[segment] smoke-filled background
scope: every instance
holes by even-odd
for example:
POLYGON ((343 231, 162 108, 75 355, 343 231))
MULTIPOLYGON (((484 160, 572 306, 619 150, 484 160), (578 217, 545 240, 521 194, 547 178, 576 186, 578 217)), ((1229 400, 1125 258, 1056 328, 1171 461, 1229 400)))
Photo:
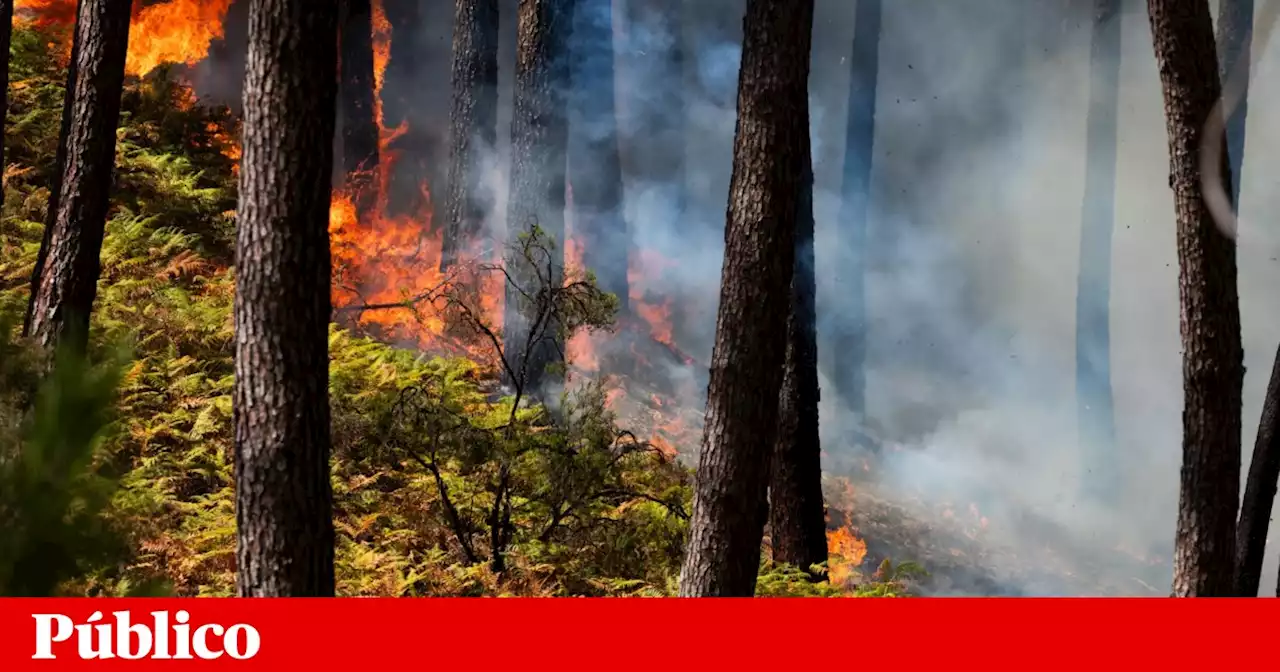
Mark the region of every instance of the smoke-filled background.
MULTIPOLYGON (((1134 592, 1162 592, 1168 581, 1180 462, 1181 392, 1175 226, 1160 85, 1143 1, 1124 1, 1111 311, 1111 350, 1117 438, 1113 462, 1123 482, 1119 499, 1106 507, 1081 495, 1090 474, 1076 437, 1075 354, 1076 287, 1084 180, 1091 1, 895 0, 883 4, 868 235, 867 417, 855 417, 833 392, 830 335, 841 328, 851 298, 836 279, 849 244, 840 210, 855 0, 817 0, 810 92, 816 184, 817 262, 823 446, 828 472, 856 469, 864 448, 855 437, 869 436, 886 443, 873 476, 878 489, 928 501, 972 503, 988 522, 987 534, 1012 552, 984 559, 999 581, 1002 563, 1048 544, 1104 563, 1118 552, 1162 560, 1134 579, 1134 592)), ((633 244, 665 262, 644 278, 648 293, 671 299, 674 342, 700 362, 708 362, 713 336, 734 128, 743 0, 613 0, 616 86, 593 93, 615 98, 626 186, 624 212, 633 244), (690 200, 682 214, 680 179, 690 200)), ((1277 235, 1268 215, 1280 207, 1272 156, 1280 145, 1280 128, 1268 123, 1280 101, 1280 55, 1255 47, 1240 218, 1239 263, 1246 366, 1243 445, 1246 466, 1280 329, 1272 288, 1280 281, 1277 235)), ((441 195, 446 174, 452 1, 388 2, 385 11, 395 30, 383 99, 389 125, 410 119, 412 131, 398 140, 397 188, 412 193, 423 178, 441 195)), ((240 0, 228 15, 227 38, 194 73, 201 94, 235 104, 242 65, 245 4, 240 0)), ((503 169, 509 139, 516 1, 502 0, 499 98, 495 227, 506 213, 503 169)), ((1011 577, 1001 590, 1044 594, 1056 588, 1011 577)), ((1262 593, 1274 594, 1279 549, 1267 554, 1262 593)), ((669 375, 706 381, 695 366, 669 375)))

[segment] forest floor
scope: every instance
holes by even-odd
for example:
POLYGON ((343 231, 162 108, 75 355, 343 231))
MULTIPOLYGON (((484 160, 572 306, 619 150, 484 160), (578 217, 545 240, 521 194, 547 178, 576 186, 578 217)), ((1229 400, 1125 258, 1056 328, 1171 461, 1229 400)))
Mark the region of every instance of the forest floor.
MULTIPOLYGON (((930 575, 916 583, 918 593, 933 595, 1001 596, 1159 596, 1171 570, 1163 553, 1146 557, 1141 553, 1080 539, 1047 516, 1026 509, 1007 519, 988 520, 974 503, 927 501, 918 494, 896 489, 878 479, 874 455, 852 452, 825 460, 829 529, 846 528, 867 545, 861 574, 870 577, 884 560, 919 563, 930 575)), ((618 416, 620 425, 653 442, 669 444, 687 463, 695 465, 700 444, 707 379, 704 366, 688 366, 692 360, 670 346, 644 338, 633 338, 628 349, 635 371, 611 380, 610 407, 618 416)))

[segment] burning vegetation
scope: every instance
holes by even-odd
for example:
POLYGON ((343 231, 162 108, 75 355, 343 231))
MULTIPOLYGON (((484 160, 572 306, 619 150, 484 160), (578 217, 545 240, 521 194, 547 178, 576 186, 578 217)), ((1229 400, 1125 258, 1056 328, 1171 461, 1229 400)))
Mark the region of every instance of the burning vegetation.
MULTIPOLYGON (((1128 548, 1092 565, 1087 549, 1025 540, 1049 524, 1031 512, 989 514, 976 503, 938 503, 881 488, 875 458, 859 456, 847 479, 817 470, 817 357, 796 344, 816 332, 816 316, 804 314, 796 287, 813 286, 813 170, 810 144, 770 148, 784 167, 741 161, 758 183, 804 182, 775 194, 731 194, 725 288, 779 328, 742 340, 761 352, 787 351, 782 402, 804 405, 814 416, 809 513, 826 508, 810 540, 786 525, 786 484, 780 481, 773 427, 705 425, 708 387, 728 411, 777 401, 756 391, 749 362, 700 361, 681 343, 678 299, 665 293, 663 278, 679 263, 628 239, 619 255, 606 226, 623 228, 617 129, 604 133, 604 178, 616 181, 616 194, 569 169, 571 115, 581 123, 589 49, 559 34, 557 1, 522 3, 516 81, 508 212, 468 191, 468 208, 437 202, 442 186, 420 176, 413 197, 395 193, 406 157, 417 120, 389 121, 384 101, 397 33, 383 0, 350 0, 336 28, 342 145, 327 214, 330 305, 328 405, 331 409, 336 567, 327 587, 349 595, 669 595, 683 563, 693 594, 743 593, 741 586, 695 585, 699 559, 684 553, 691 526, 715 527, 696 512, 692 464, 701 445, 720 474, 742 476, 725 462, 734 436, 759 449, 750 488, 704 487, 696 496, 731 511, 741 489, 769 493, 770 521, 759 571, 737 581, 761 595, 898 595, 912 592, 1003 593, 1016 584, 1051 592, 1147 593, 1164 564, 1128 548), (807 221, 808 232, 775 233, 787 265, 754 250, 758 221, 791 217, 807 221), (753 275, 789 276, 790 291, 756 292, 753 275)), ((240 124, 225 107, 206 107, 184 74, 222 41, 235 0, 138 0, 132 6, 111 216, 103 223, 101 291, 92 307, 94 353, 129 335, 138 353, 131 362, 81 370, 62 364, 52 379, 9 322, 0 321, 2 447, 52 442, 78 459, 29 466, 24 452, 0 471, 1 513, 20 511, 22 533, 42 543, 42 521, 59 520, 86 474, 56 471, 73 463, 125 474, 111 499, 93 499, 91 513, 112 523, 93 544, 115 545, 95 574, 59 566, 43 584, 0 575, 0 592, 123 592, 162 585, 180 594, 230 594, 236 590, 235 511, 233 414, 239 341, 233 323, 236 184, 242 158, 240 124), (118 406, 121 430, 94 459, 94 437, 61 443, 22 424, 34 398, 76 393, 77 378, 95 418, 118 406), (31 508, 15 473, 45 468, 70 497, 31 508)), ((57 209, 63 166, 42 167, 68 151, 58 121, 77 3, 72 0, 18 0, 9 124, 5 200, 0 240, 0 318, 40 285, 57 209)), ((478 152, 455 137, 448 157, 475 192, 478 152)), ((741 105, 771 112, 768 88, 746 76, 741 105)), ((752 3, 751 21, 808 31, 796 17, 766 15, 765 3, 752 3)), ((35 409, 44 430, 68 422, 70 409, 56 406, 35 409)), ((496 108, 496 95, 455 90, 465 78, 455 71, 453 98, 496 108)), ((798 128, 807 123, 808 104, 791 95, 784 117, 798 128)), ((489 44, 497 19, 471 27, 475 44, 489 44)), ((13 544, 0 547, 0 564, 32 561, 13 544)), ((794 63, 809 62, 796 43, 786 45, 794 63)), ((766 424, 798 423, 793 409, 766 424)), ((744 55, 744 72, 765 67, 744 55)), ((471 115, 493 122, 492 108, 471 115)))
MULTIPOLYGON (((429 184, 409 213, 392 213, 385 187, 398 159, 392 140, 405 129, 379 125, 380 161, 372 178, 350 180, 336 191, 330 210, 335 322, 352 331, 334 331, 331 339, 341 592, 351 594, 664 594, 675 574, 687 517, 689 472, 677 458, 690 453, 700 429, 693 386, 675 390, 645 381, 647 358, 685 365, 660 315, 626 316, 617 330, 579 330, 570 340, 573 392, 563 408, 568 424, 553 426, 494 398, 492 384, 502 353, 477 325, 500 332, 505 273, 492 250, 480 249, 446 271, 440 270, 441 230, 434 224, 429 184), (488 535, 493 507, 507 501, 486 484, 505 481, 527 508, 499 517, 508 539, 496 548, 488 535), (600 375, 609 358, 634 361, 620 377, 600 375), (449 306, 461 303, 475 310, 470 326, 449 306), (362 212, 355 184, 375 192, 362 212), (516 439, 525 458, 502 458, 516 439), (565 444, 580 452, 570 461, 557 456, 565 444), (514 437, 503 427, 528 426, 514 437), (492 469, 508 463, 508 477, 492 469)), ((0 583, 4 593, 174 591, 180 594, 230 594, 234 585, 230 413, 230 213, 240 156, 238 123, 225 109, 204 107, 180 73, 130 78, 122 101, 129 120, 121 135, 118 200, 107 228, 102 294, 93 321, 104 342, 139 333, 133 362, 122 372, 121 427, 105 458, 128 466, 117 497, 87 512, 108 517, 119 532, 75 543, 124 543, 118 571, 87 578, 66 569, 59 584, 0 583)), ((66 50, 53 2, 17 28, 11 119, 40 119, 38 131, 9 146, 11 166, 34 165, 57 144, 56 112, 45 92, 62 88, 66 50)), ((48 170, 26 168, 8 173, 6 207, 3 234, 3 306, 19 303, 40 234, 38 207, 48 170)), ((833 536, 841 594, 899 585, 849 580, 860 560, 851 528, 840 528, 833 536)), ((5 390, 23 389, 28 380, 17 343, 6 347, 5 390)), ((808 581, 776 571, 765 575, 771 592, 789 595, 808 581)), ((573 261, 576 239, 568 238, 565 285, 585 281, 588 270, 573 261)), ((208 44, 197 39, 160 61, 197 62, 208 44)), ((384 55, 376 61, 379 83, 386 68, 387 42, 376 42, 384 55)), ((115 381, 109 366, 84 380, 115 381)), ((3 418, 24 402, 6 396, 3 418)), ((207 14, 170 14, 198 24, 207 14)))
MULTIPOLYGON (((164 64, 194 65, 205 58, 212 44, 223 37, 224 23, 228 10, 234 0, 136 0, 130 27, 126 73, 133 75, 144 75, 164 64)), ((14 7, 18 16, 27 16, 38 25, 68 28, 75 22, 76 0, 15 0, 14 7)), ((70 54, 70 42, 63 42, 64 54, 70 54)))

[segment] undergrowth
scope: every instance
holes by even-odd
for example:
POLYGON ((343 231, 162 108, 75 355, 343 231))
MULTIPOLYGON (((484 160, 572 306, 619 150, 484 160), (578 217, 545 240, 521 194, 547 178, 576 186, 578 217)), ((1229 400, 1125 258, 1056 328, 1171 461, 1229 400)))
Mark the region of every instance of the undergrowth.
MULTIPOLYGON (((119 136, 116 187, 104 245, 90 362, 67 362, 38 390, 31 352, 14 338, 41 240, 66 75, 58 36, 18 24, 13 35, 0 244, 0 337, 0 516, 11 535, 0 544, 0 594, 134 594, 162 587, 177 595, 233 595, 235 542, 231 449, 233 248, 237 123, 227 109, 203 107, 164 71, 128 81, 119 136)), ((620 431, 598 388, 588 387, 569 399, 554 421, 537 406, 512 415, 510 399, 493 399, 483 373, 471 362, 396 349, 333 327, 330 336, 338 594, 397 596, 560 595, 672 595, 687 527, 690 470, 620 431), (518 415, 502 444, 447 436, 439 424, 404 421, 405 398, 416 395, 433 419, 446 417, 469 432, 488 432, 518 415), (505 508, 501 567, 496 568, 489 513, 505 508), (507 493, 495 492, 496 450, 500 450, 507 493)), ((760 595, 894 595, 906 592, 904 576, 886 574, 858 587, 811 582, 808 572, 764 566, 760 595)))

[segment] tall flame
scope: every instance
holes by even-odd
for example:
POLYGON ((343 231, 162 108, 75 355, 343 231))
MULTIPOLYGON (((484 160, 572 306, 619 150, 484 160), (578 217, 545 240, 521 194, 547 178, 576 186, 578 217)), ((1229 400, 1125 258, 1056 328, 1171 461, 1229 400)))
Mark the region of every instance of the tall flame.
POLYGON ((379 158, 377 180, 349 179, 345 186, 335 192, 330 209, 330 235, 334 274, 332 295, 340 320, 387 341, 413 344, 426 351, 464 355, 485 366, 497 363, 491 342, 449 320, 450 298, 459 298, 478 313, 477 317, 492 329, 500 325, 502 276, 473 263, 460 265, 445 273, 439 270, 442 251, 442 232, 433 227, 429 185, 419 184, 422 197, 416 210, 404 215, 391 215, 388 208, 388 177, 397 157, 391 143, 408 129, 407 121, 392 129, 386 128, 381 95, 391 57, 392 30, 381 0, 372 1, 372 42, 374 54, 375 119, 379 130, 379 158), (375 191, 374 205, 366 211, 357 208, 356 184, 375 191))
MULTIPOLYGON (((214 41, 222 38, 224 21, 232 0, 168 0, 164 2, 144 5, 143 0, 135 0, 131 22, 126 72, 131 75, 144 75, 163 64, 181 64, 192 65, 204 59, 214 41)), ((14 10, 27 16, 39 25, 68 25, 75 21, 77 4, 75 0, 16 0, 14 10)))

